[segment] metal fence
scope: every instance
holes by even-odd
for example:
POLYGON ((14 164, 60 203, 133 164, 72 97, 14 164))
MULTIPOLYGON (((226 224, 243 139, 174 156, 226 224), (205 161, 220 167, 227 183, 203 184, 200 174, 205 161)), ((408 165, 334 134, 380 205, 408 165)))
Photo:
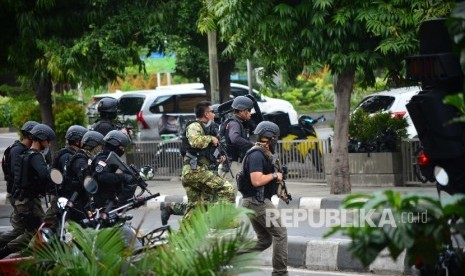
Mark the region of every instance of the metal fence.
MULTIPOLYGON (((298 179, 303 181, 320 182, 325 182, 324 163, 323 155, 330 151, 330 140, 317 140, 313 141, 301 140, 295 140, 290 142, 278 141, 277 151, 282 161, 288 168, 288 179, 298 179)), ((140 167, 147 165, 152 166, 157 177, 175 177, 181 175, 182 163, 182 158, 180 152, 181 140, 170 140, 168 141, 146 142, 135 142, 128 151, 126 157, 128 163, 132 163, 140 167)))
MULTIPOLYGON (((288 142, 278 141, 277 151, 281 159, 283 164, 287 165, 289 173, 288 180, 297 180, 305 182, 326 182, 326 178, 324 170, 324 155, 331 152, 331 139, 310 141, 306 140, 296 140, 288 142)), ((168 140, 170 141, 146 142, 136 142, 127 153, 127 161, 140 167, 146 165, 152 166, 157 177, 178 177, 181 175, 182 163, 182 158, 180 152, 181 140, 168 140)), ((414 170, 414 166, 416 161, 416 155, 421 145, 419 139, 410 139, 402 141, 401 147, 404 185, 415 185, 422 184, 416 175, 414 170)))

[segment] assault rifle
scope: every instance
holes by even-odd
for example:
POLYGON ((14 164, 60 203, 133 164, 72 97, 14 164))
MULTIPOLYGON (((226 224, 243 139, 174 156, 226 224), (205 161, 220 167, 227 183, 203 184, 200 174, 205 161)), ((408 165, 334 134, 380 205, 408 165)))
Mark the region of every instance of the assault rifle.
POLYGON ((136 181, 136 184, 143 190, 141 191, 145 191, 151 195, 153 194, 147 189, 148 184, 143 180, 139 173, 139 170, 133 164, 129 165, 122 161, 120 157, 114 152, 110 152, 105 162, 109 165, 114 165, 118 167, 122 172, 127 173, 133 176, 136 181))
POLYGON ((283 176, 282 181, 278 181, 277 196, 281 199, 287 204, 292 200, 292 195, 288 192, 287 187, 285 181, 287 178, 288 173, 288 169, 287 166, 281 164, 281 163, 278 157, 274 163, 275 167, 275 168, 278 172, 282 173, 283 176))

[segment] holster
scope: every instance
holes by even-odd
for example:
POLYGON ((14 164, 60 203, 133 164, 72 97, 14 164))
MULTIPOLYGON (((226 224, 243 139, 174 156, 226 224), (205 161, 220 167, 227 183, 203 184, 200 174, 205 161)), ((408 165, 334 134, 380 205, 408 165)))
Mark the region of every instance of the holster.
POLYGON ((260 186, 262 187, 256 188, 256 193, 254 197, 254 199, 258 201, 259 203, 263 203, 265 199, 264 192, 264 186, 260 186))
POLYGON ((189 164, 192 170, 193 170, 197 169, 198 161, 198 160, 197 156, 192 155, 191 153, 187 152, 186 155, 189 159, 189 164))

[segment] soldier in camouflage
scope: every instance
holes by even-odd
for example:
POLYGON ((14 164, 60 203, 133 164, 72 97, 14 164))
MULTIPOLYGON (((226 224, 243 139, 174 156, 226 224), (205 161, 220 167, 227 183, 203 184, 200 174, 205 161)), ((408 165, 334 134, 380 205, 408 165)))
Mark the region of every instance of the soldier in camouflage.
POLYGON ((218 139, 215 135, 216 130, 212 129, 214 117, 210 102, 206 101, 202 101, 196 105, 195 112, 197 120, 186 127, 186 135, 188 143, 187 151, 183 161, 183 165, 181 179, 188 198, 188 202, 186 216, 198 204, 203 204, 211 202, 225 201, 233 203, 235 199, 234 190, 232 184, 211 171, 210 168, 212 163, 218 161, 214 155, 215 150, 219 143, 218 139))

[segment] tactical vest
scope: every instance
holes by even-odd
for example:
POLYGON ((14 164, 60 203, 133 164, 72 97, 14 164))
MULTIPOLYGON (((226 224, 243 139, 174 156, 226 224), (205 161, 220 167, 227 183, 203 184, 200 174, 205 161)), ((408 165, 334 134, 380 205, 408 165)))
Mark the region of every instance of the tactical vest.
POLYGON ((2 160, 2 168, 4 175, 4 180, 6 181, 7 187, 7 191, 8 193, 12 193, 13 183, 14 179, 14 175, 12 173, 11 149, 17 147, 22 147, 22 150, 20 154, 24 152, 24 151, 28 149, 18 140, 17 139, 14 143, 5 149, 4 154, 2 160))
POLYGON ((117 129, 114 124, 110 120, 106 119, 99 119, 98 121, 94 123, 91 129, 100 133, 105 136, 106 134, 112 130, 116 130, 117 129))
POLYGON ((266 151, 263 147, 256 145, 248 150, 245 155, 242 165, 242 170, 236 174, 236 179, 238 190, 242 193, 243 197, 255 197, 259 202, 263 202, 264 198, 270 199, 276 193, 277 187, 277 183, 269 183, 263 186, 257 188, 253 187, 251 182, 249 169, 247 165, 248 161, 247 159, 250 154, 256 151, 260 151, 270 163, 265 167, 263 173, 266 174, 272 173, 274 167, 273 162, 273 158, 270 152, 266 151))
POLYGON ((210 145, 207 148, 201 149, 191 147, 187 137, 187 129, 192 123, 196 123, 200 124, 202 128, 205 135, 209 135, 216 136, 216 132, 214 129, 214 124, 207 129, 202 122, 195 120, 187 123, 185 129, 181 138, 182 139, 181 148, 181 154, 184 158, 188 152, 191 156, 196 156, 201 161, 201 157, 205 157, 209 162, 216 162, 216 158, 214 156, 214 152, 216 148, 210 145))
POLYGON ((90 164, 89 163, 89 159, 87 155, 81 152, 77 152, 68 159, 65 166, 63 174, 64 179, 63 184, 64 184, 62 194, 65 196, 73 195, 71 194, 75 191, 80 191, 82 185, 81 181, 77 172, 73 171, 73 165, 76 160, 80 158, 83 158, 87 160, 87 167, 83 168, 79 168, 83 175, 90 175, 89 168, 90 164))
POLYGON ((221 124, 219 133, 220 141, 220 142, 225 148, 229 158, 233 160, 238 160, 244 156, 247 149, 245 149, 231 143, 231 141, 229 137, 229 129, 227 128, 228 124, 232 121, 236 121, 239 124, 240 128, 240 133, 241 137, 247 139, 247 133, 241 121, 234 116, 232 117, 227 119, 221 124))
POLYGON ((41 154, 31 149, 28 149, 18 156, 15 162, 14 173, 14 182, 12 192, 14 198, 21 200, 25 198, 32 198, 37 196, 40 194, 45 194, 46 188, 46 183, 41 183, 39 177, 34 172, 31 168, 30 163, 34 155, 41 154))

